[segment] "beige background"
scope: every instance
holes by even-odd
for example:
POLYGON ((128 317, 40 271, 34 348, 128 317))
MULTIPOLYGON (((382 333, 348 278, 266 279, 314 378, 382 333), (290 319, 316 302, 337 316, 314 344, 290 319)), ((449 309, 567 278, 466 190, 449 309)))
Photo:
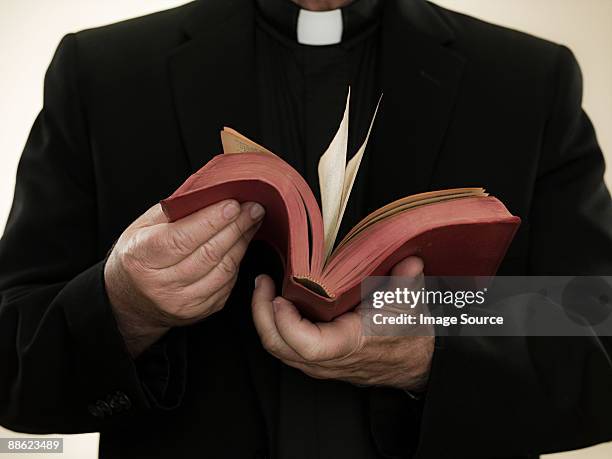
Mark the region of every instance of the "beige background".
MULTIPOLYGON (((43 74, 60 39, 65 33, 120 20, 175 6, 185 2, 173 0, 0 0, 0 77, 0 230, 4 227, 12 198, 16 166, 32 122, 41 105, 43 74)), ((494 22, 532 33, 569 46, 575 53, 583 69, 585 84, 585 107, 595 124, 600 142, 610 163, 612 155, 612 0, 438 0, 438 4, 494 22)), ((63 458, 91 459, 96 457, 97 445, 97 434, 66 437, 63 458)), ((612 457, 612 443, 580 451, 558 455, 554 459, 603 459, 612 457)), ((44 459, 48 455, 34 454, 32 459, 44 459)), ((0 436, 14 435, 0 428, 0 436)), ((2 455, 25 459, 28 455, 2 455)), ((612 173, 608 171, 607 182, 612 184, 612 173)))

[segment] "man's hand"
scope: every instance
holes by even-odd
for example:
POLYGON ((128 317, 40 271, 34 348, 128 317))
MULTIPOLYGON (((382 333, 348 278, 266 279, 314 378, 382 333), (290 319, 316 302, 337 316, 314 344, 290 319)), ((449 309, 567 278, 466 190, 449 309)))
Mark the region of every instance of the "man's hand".
POLYGON ((209 206, 174 223, 169 223, 163 213, 159 204, 151 208, 128 227, 118 240, 107 261, 104 272, 106 289, 120 330, 131 354, 135 357, 157 340, 172 327, 194 323, 220 310, 224 305, 235 283, 239 265, 251 239, 258 228, 265 211, 260 204, 250 203, 240 204, 232 199, 209 206))
MULTIPOLYGON (((434 336, 365 336, 363 330, 362 311, 358 308, 352 312, 345 313, 329 323, 314 323, 302 317, 293 304, 281 297, 275 297, 275 286, 270 276, 262 275, 257 278, 252 304, 254 322, 263 345, 270 353, 288 365, 299 369, 311 377, 322 379, 337 379, 360 385, 378 385, 418 391, 424 389, 428 378, 434 343, 434 336)), ((391 276, 408 276, 421 282, 423 265, 420 259, 412 257, 401 261, 392 271, 391 276)))

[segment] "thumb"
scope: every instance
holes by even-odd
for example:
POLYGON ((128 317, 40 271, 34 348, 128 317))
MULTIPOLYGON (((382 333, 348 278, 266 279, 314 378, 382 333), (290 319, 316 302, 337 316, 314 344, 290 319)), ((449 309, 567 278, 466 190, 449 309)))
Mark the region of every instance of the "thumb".
POLYGON ((390 291, 394 291, 398 288, 403 289, 418 290, 423 286, 424 282, 423 272, 424 266, 423 262, 420 258, 412 256, 404 259, 394 266, 390 273, 390 277, 385 288, 390 291))
POLYGON ((396 264, 391 271, 391 275, 393 276, 410 277, 415 278, 423 274, 424 265, 423 260, 417 257, 413 256, 412 257, 408 257, 396 264))

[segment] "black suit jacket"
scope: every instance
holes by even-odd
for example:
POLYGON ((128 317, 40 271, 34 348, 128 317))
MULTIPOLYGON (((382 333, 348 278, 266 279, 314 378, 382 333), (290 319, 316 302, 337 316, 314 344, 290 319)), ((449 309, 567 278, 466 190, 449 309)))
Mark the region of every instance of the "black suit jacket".
MULTIPOLYGON (((101 431, 101 457, 195 457, 367 458, 512 457, 582 447, 612 438, 612 373, 610 338, 461 338, 438 340, 427 394, 419 402, 394 389, 354 387, 341 382, 313 380, 278 363, 262 349, 248 314, 252 277, 259 272, 279 273, 278 262, 255 244, 243 263, 238 284, 225 309, 199 324, 174 330, 135 362, 131 361, 116 327, 103 284, 104 257, 126 226, 154 203, 170 194, 187 176, 220 151, 219 128, 227 124, 257 140, 253 7, 249 0, 201 1, 150 16, 65 36, 46 74, 44 106, 32 129, 19 166, 13 207, 0 246, 0 423, 14 430, 37 433, 101 431)), ((500 272, 507 274, 612 274, 612 206, 603 179, 604 163, 591 124, 581 108, 581 74, 569 49, 443 9, 420 0, 388 0, 383 17, 380 70, 385 98, 355 192, 354 216, 359 216, 389 201, 414 192, 454 186, 484 186, 524 220, 500 272)))

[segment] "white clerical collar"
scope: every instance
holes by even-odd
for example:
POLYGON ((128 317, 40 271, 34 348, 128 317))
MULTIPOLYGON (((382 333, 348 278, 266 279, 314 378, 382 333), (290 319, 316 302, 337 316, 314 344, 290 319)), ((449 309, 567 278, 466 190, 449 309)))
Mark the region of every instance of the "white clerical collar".
POLYGON ((323 11, 313 11, 300 9, 298 14, 297 23, 297 41, 301 44, 318 46, 338 44, 342 41, 343 27, 342 9, 338 9, 323 11))

